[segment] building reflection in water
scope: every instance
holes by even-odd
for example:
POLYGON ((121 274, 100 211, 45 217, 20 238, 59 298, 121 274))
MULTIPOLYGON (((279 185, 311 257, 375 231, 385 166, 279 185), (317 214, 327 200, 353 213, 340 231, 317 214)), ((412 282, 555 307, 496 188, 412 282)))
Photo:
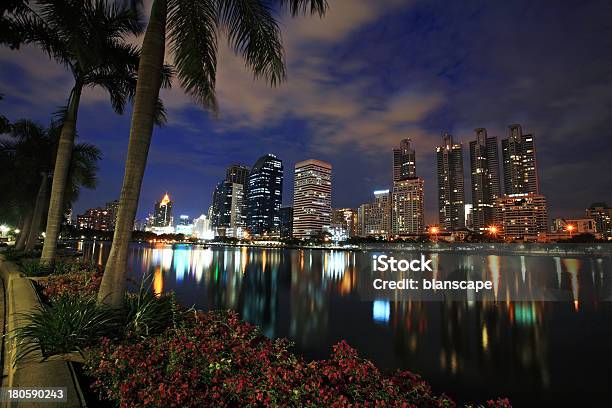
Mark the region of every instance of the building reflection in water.
MULTIPOLYGON (((438 379, 457 394, 481 383, 492 389, 505 390, 508 383, 517 388, 545 390, 555 388, 556 366, 563 357, 551 352, 565 347, 563 341, 579 324, 576 319, 594 318, 600 300, 612 294, 611 259, 534 256, 518 256, 471 253, 464 254, 448 253, 429 254, 432 268, 431 276, 440 279, 451 276, 455 279, 487 279, 493 282, 493 294, 479 301, 474 293, 466 292, 466 300, 430 302, 412 299, 363 301, 358 294, 359 280, 371 266, 371 252, 270 249, 228 247, 208 248, 135 245, 130 249, 129 264, 134 277, 153 274, 152 287, 156 295, 172 289, 183 304, 206 309, 230 308, 239 312, 243 318, 261 327, 266 336, 288 336, 295 342, 298 349, 315 356, 328 355, 331 345, 343 338, 357 346, 365 355, 390 368, 411 368, 434 380, 438 379), (511 294, 520 293, 530 295, 541 285, 567 292, 567 302, 511 301, 511 294), (568 327, 558 328, 560 321, 568 327)), ((96 243, 92 246, 79 244, 86 258, 100 262, 106 258, 109 244, 96 243)))

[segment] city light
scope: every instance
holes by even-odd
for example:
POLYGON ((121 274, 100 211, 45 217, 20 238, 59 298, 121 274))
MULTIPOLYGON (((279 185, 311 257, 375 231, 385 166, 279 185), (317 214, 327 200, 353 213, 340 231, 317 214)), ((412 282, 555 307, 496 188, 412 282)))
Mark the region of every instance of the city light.
POLYGON ((439 232, 439 227, 435 226, 433 226, 429 228, 429 234, 433 235, 437 235, 439 232))
POLYGON ((499 232, 499 228, 497 226, 493 225, 492 225, 488 227, 487 230, 491 236, 496 237, 499 232))

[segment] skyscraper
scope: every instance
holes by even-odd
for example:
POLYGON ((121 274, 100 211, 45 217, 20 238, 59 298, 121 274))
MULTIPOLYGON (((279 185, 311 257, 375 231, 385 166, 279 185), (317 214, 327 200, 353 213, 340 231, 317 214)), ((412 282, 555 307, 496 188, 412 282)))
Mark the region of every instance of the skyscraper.
POLYGON ((398 181, 407 178, 416 177, 416 173, 415 150, 411 146, 411 139, 407 138, 402 140, 399 148, 393 148, 393 181, 398 181))
POLYGON ((341 208, 337 209, 332 209, 332 224, 342 226, 346 230, 349 237, 355 237, 358 233, 358 210, 351 208, 341 208))
POLYGON ((226 181, 240 184, 244 186, 246 185, 248 179, 249 171, 248 167, 239 164, 235 164, 228 167, 226 171, 226 181))
POLYGON ((293 233, 293 207, 281 207, 280 212, 280 218, 281 222, 280 227, 280 238, 291 238, 293 233))
POLYGON ((469 143, 470 153, 471 184, 472 190, 472 222, 474 230, 482 232, 492 224, 494 219, 494 210, 496 199, 501 195, 500 186, 499 163, 498 145, 496 137, 488 137, 486 129, 482 128, 475 129, 476 139, 469 143))
POLYGON ((358 210, 358 222, 360 229, 360 235, 365 236, 383 236, 387 237, 391 231, 391 194, 389 189, 374 191, 374 202, 361 205, 358 210))
POLYGON ((446 133, 443 138, 443 145, 436 148, 437 162, 438 194, 439 200, 439 222, 442 227, 448 230, 453 230, 465 227, 465 206, 464 179, 463 168, 462 145, 454 143, 451 135, 446 133))
POLYGON ((217 185, 213 193, 212 217, 211 222, 215 232, 216 236, 224 236, 241 238, 245 223, 244 204, 243 206, 244 196, 244 189, 242 184, 224 180, 217 185))
POLYGON ((293 237, 302 239, 315 236, 322 231, 324 227, 329 227, 331 223, 332 166, 328 163, 318 160, 310 159, 295 164, 293 212, 293 237))
POLYGON ((523 134, 521 125, 517 124, 509 125, 508 137, 502 140, 502 148, 504 179, 504 190, 506 195, 521 194, 540 194, 539 180, 538 176, 536 154, 535 139, 533 134, 523 134))
POLYGON ((271 236, 278 236, 280 232, 280 209, 282 201, 282 191, 283 169, 282 161, 278 159, 275 155, 268 154, 258 159, 251 170, 247 182, 247 217, 246 222, 248 231, 253 236, 257 237, 266 235, 271 236))
POLYGON ((155 208, 153 224, 154 227, 171 227, 173 223, 172 211, 173 207, 173 203, 170 198, 167 192, 160 201, 155 204, 155 208))
POLYGON ((425 228, 424 215, 424 180, 418 177, 413 177, 395 181, 392 194, 392 221, 391 232, 395 235, 407 235, 422 234, 425 228))

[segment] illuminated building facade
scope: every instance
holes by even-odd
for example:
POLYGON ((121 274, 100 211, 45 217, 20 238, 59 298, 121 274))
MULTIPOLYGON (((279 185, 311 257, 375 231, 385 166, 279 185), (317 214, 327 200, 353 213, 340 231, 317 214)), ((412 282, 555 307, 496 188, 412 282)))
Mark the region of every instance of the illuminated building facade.
POLYGON ((292 237, 293 231, 293 207, 281 207, 280 212, 280 237, 284 239, 292 237))
POLYGON ((482 128, 475 129, 476 139, 469 143, 470 153, 471 184, 472 190, 472 226, 475 231, 484 232, 494 221, 494 208, 496 200, 501 194, 500 182, 498 146, 496 137, 488 137, 486 129, 482 128))
POLYGON ((226 181, 243 185, 246 185, 248 179, 249 171, 248 167, 239 164, 235 164, 228 167, 226 171, 226 181))
POLYGON ((411 146, 411 139, 408 138, 401 141, 399 148, 393 148, 393 182, 398 181, 403 179, 416 177, 416 158, 415 151, 411 146))
POLYGON ((155 204, 155 208, 153 222, 153 227, 171 227, 173 224, 173 218, 172 214, 173 204, 167 192, 160 201, 155 204))
POLYGON ((258 159, 251 170, 248 177, 246 190, 247 202, 246 226, 251 236, 256 237, 270 236, 277 237, 280 235, 280 211, 282 200, 282 192, 283 166, 282 161, 272 154, 268 154, 258 159))
POLYGON ((115 229, 115 225, 118 207, 118 200, 106 203, 104 208, 101 207, 89 209, 84 213, 77 216, 77 225, 78 229, 88 229, 102 231, 112 231, 115 229))
POLYGON ((395 181, 392 194, 392 204, 391 231, 393 235, 409 235, 422 234, 425 228, 424 213, 424 179, 417 177, 413 177, 395 181))
POLYGON ((537 167, 535 139, 534 134, 523 134, 521 125, 517 124, 509 125, 508 137, 502 140, 502 150, 504 174, 504 190, 506 195, 523 194, 540 194, 540 188, 537 167))
POLYGON ((328 163, 318 160, 310 159, 295 164, 293 211, 293 237, 301 239, 309 238, 315 236, 323 231, 324 227, 329 227, 331 223, 332 166, 328 163))
POLYGON ((341 208, 337 209, 332 209, 332 225, 338 225, 343 227, 347 231, 348 237, 355 237, 358 233, 358 210, 350 208, 341 208))
POLYGON ((374 202, 361 205, 358 210, 358 221, 360 228, 360 236, 382 236, 387 237, 391 231, 391 193, 389 189, 374 191, 374 202))
POLYGON ((500 235, 507 240, 518 240, 533 241, 537 240, 539 235, 548 233, 547 203, 546 199, 543 195, 533 194, 518 194, 516 195, 499 197, 496 202, 496 215, 495 224, 501 226, 500 235))
POLYGON ((604 238, 608 239, 612 238, 612 209, 604 202, 597 203, 593 203, 586 211, 586 216, 595 220, 597 231, 601 233, 604 238))
POLYGON ((211 220, 216 236, 236 237, 241 238, 245 224, 244 189, 243 184, 235 183, 225 180, 217 185, 213 193, 213 198, 211 220))
POLYGON ((439 212, 439 223, 441 227, 450 230, 460 229, 465 227, 465 198, 462 147, 461 143, 454 143, 451 134, 444 134, 443 141, 443 145, 436 148, 438 188, 439 212))

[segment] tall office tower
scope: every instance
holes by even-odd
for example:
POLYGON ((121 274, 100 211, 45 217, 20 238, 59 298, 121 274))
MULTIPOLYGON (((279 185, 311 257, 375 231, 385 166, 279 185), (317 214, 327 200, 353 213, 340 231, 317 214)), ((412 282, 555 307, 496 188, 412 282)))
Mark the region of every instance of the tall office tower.
POLYGON ((217 236, 242 237, 242 231, 245 225, 245 218, 243 200, 244 202, 244 188, 242 184, 229 182, 224 180, 217 185, 213 193, 213 199, 211 223, 217 236))
POLYGON ((280 238, 291 238, 293 233, 293 207, 281 207, 280 212, 280 219, 281 223, 280 226, 280 238))
POLYGON ((332 166, 328 163, 318 160, 310 159, 295 164, 293 212, 293 237, 301 239, 312 237, 316 235, 322 231, 324 227, 329 227, 331 223, 332 166))
POLYGON ((604 238, 609 239, 612 235, 612 208, 608 206, 605 202, 601 202, 597 203, 593 203, 586 211, 586 216, 595 220, 597 232, 601 233, 604 238))
POLYGON ((247 228, 250 234, 255 237, 268 236, 279 236, 280 232, 280 211, 282 199, 282 191, 283 169, 282 161, 272 154, 268 154, 258 159, 251 170, 247 182, 247 215, 246 222, 247 228))
POLYGON ((533 134, 523 134, 521 126, 517 124, 509 125, 508 138, 502 140, 502 148, 504 179, 504 190, 506 195, 521 194, 540 194, 539 180, 538 176, 536 154, 535 139, 533 134))
POLYGON ((228 167, 226 171, 226 181, 234 183, 242 184, 244 187, 246 184, 248 179, 249 171, 248 167, 239 164, 235 164, 228 167))
POLYGON ((372 209, 372 203, 364 203, 359 206, 357 210, 357 235, 363 237, 368 236, 369 227, 367 224, 370 217, 371 207, 372 209))
POLYGON ((107 212, 108 212, 110 219, 110 229, 114 230, 115 229, 116 219, 118 213, 119 205, 119 200, 113 200, 115 201, 107 202, 105 206, 107 212))
POLYGON ((400 144, 400 148, 393 148, 393 181, 396 181, 407 178, 416 177, 416 172, 415 151, 411 146, 411 139, 403 139, 400 144))
POLYGON ((451 134, 444 134, 443 140, 444 144, 436 148, 437 160, 438 193, 439 203, 439 220, 440 226, 448 230, 455 230, 465 227, 465 202, 462 145, 459 143, 454 143, 451 134))
POLYGON ((494 210, 496 199, 501 195, 500 186, 499 163, 498 145, 496 137, 488 137, 486 129, 482 128, 475 129, 476 135, 476 140, 469 142, 472 194, 472 222, 474 230, 482 232, 492 224, 494 219, 494 210))
POLYGON ((501 233, 507 240, 522 240, 533 241, 537 240, 539 234, 548 232, 547 201, 543 195, 535 194, 519 194, 515 195, 499 197, 496 201, 496 224, 501 226, 501 233))
POLYGON ((416 177, 395 181, 392 194, 392 213, 391 232, 395 235, 407 235, 422 234, 425 228, 424 217, 424 180, 416 177))
POLYGON ((348 237, 355 237, 358 233, 358 210, 350 208, 342 208, 338 209, 332 209, 332 225, 341 226, 347 233, 348 237))
POLYGON ((172 208, 173 210, 173 201, 171 201, 167 192, 162 199, 158 202, 155 205, 153 224, 154 227, 168 227, 173 225, 172 208))

